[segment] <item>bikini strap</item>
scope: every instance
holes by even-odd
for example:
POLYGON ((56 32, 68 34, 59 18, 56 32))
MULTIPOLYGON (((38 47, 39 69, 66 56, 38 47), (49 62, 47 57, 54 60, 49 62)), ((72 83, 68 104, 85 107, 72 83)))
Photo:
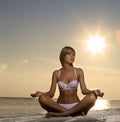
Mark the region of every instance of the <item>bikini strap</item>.
MULTIPOLYGON (((77 77, 78 79, 76 69, 74 67, 74 72, 77 80, 77 77)), ((59 81, 60 80, 61 70, 59 70, 58 77, 59 81)))
POLYGON ((74 72, 77 80, 77 77, 78 79, 76 69, 74 67, 74 72))
POLYGON ((59 70, 58 76, 58 80, 60 80, 61 70, 59 70))

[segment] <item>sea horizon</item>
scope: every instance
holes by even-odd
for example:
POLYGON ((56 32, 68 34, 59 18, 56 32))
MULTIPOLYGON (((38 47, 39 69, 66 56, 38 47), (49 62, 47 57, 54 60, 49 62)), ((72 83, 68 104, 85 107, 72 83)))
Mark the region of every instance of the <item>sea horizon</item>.
MULTIPOLYGON (((24 98, 28 99, 29 98, 33 98, 30 96, 31 97, 21 96, 0 96, 0 98, 24 98)), ((120 99, 109 99, 99 98, 101 99, 98 98, 97 100, 109 100, 107 101, 116 100, 120 100, 120 99)), ((53 99, 59 99, 54 97, 53 97, 53 99)), ((35 97, 34 99, 36 99, 35 97)))

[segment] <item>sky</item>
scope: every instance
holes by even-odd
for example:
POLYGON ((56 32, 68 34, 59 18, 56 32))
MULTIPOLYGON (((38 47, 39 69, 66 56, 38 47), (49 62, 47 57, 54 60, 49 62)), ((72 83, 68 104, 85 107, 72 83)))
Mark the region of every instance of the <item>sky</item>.
MULTIPOLYGON (((0 97, 30 97, 30 93, 39 90, 44 92, 49 90, 51 82, 52 72, 57 69, 61 67, 59 60, 59 54, 61 50, 64 46, 70 46, 74 48, 76 52, 76 59, 74 63, 74 67, 80 67, 84 70, 85 80, 86 84, 89 89, 93 89, 100 88, 105 94, 102 99, 106 99, 110 100, 115 99, 120 99, 120 45, 120 0, 55 0, 0 0, 0 97), (93 55, 92 52, 87 50, 86 41, 89 39, 90 35, 94 36, 97 34, 103 38, 106 46, 102 51, 102 53, 97 53, 93 55)), ((83 97, 79 88, 78 92, 79 98, 83 97)), ((57 87, 55 97, 59 96, 58 95, 58 89, 57 87)))

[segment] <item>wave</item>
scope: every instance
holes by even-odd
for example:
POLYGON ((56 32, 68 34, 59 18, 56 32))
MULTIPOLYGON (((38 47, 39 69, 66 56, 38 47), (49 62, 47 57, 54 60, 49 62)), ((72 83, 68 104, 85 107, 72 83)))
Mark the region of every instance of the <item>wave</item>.
POLYGON ((120 108, 109 108, 111 109, 107 109, 101 110, 92 111, 89 113, 87 113, 91 116, 93 116, 99 120, 97 121, 104 122, 120 122, 120 108))

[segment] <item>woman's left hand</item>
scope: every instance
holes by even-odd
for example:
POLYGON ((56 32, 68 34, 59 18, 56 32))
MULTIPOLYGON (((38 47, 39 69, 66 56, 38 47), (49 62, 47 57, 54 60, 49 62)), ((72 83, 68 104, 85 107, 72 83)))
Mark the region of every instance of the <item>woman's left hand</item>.
POLYGON ((94 90, 95 95, 98 96, 103 97, 104 94, 101 90, 97 89, 98 90, 94 90))

